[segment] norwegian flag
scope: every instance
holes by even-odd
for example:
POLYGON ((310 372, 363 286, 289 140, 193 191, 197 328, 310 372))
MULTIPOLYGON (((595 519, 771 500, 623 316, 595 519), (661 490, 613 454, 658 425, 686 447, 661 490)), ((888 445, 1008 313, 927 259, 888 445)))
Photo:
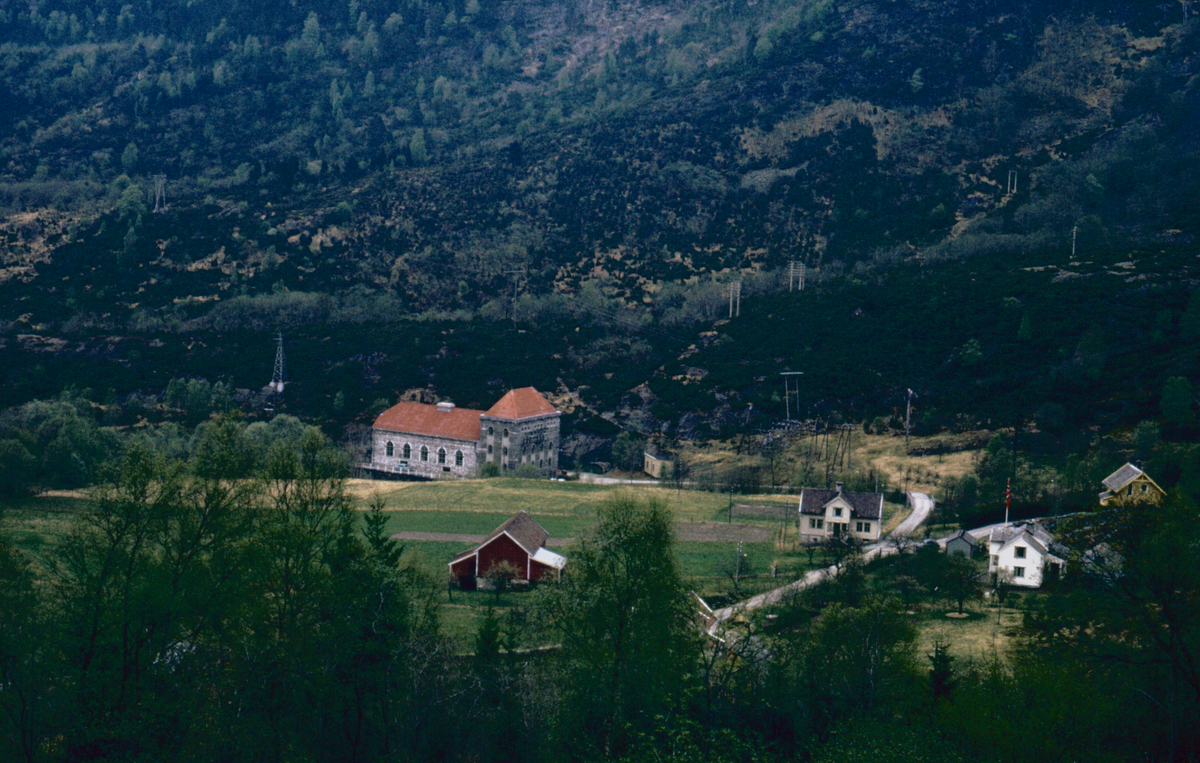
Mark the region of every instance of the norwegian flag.
POLYGON ((1011 478, 1008 478, 1006 485, 1006 491, 1005 522, 1008 522, 1009 511, 1011 503, 1011 478))

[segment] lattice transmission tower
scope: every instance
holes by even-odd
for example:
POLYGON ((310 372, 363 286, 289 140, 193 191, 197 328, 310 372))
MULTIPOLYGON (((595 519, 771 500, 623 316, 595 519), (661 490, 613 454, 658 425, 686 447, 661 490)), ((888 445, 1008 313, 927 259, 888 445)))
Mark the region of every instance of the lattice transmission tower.
POLYGON ((277 350, 272 380, 269 386, 273 390, 278 393, 282 393, 285 382, 285 355, 283 345, 283 338, 280 332, 277 338, 277 350))

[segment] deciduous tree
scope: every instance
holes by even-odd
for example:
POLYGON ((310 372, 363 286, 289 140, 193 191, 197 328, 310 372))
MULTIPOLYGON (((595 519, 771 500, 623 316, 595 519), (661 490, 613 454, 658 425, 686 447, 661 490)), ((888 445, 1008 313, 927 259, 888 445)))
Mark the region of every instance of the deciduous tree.
POLYGON ((643 500, 623 493, 601 506, 598 525, 569 550, 570 567, 561 587, 548 600, 548 612, 563 644, 564 683, 570 695, 566 735, 577 749, 610 755, 619 754, 630 742, 636 730, 656 716, 682 707, 695 676, 698 645, 683 580, 674 556, 670 512, 660 499, 643 500))

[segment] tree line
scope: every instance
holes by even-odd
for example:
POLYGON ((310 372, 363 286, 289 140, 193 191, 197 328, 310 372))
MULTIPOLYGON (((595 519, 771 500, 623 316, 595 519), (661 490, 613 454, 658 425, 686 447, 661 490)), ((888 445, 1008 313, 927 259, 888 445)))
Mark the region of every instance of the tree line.
POLYGON ((595 526, 568 551, 570 566, 562 582, 537 588, 505 616, 492 610, 474 633, 446 632, 441 603, 443 582, 389 535, 381 500, 357 511, 346 491, 344 457, 313 428, 260 450, 236 416, 215 419, 187 458, 168 458, 143 439, 131 437, 105 465, 83 511, 63 534, 30 553, 0 534, 0 753, 9 760, 372 761, 506 761, 546 756, 574 760, 774 761, 877 760, 1190 760, 1199 752, 1200 686, 1193 675, 1200 625, 1194 565, 1178 564, 1200 550, 1194 508, 1185 502, 1099 514, 1059 530, 1077 551, 1058 588, 1028 598, 1009 653, 954 658, 941 642, 927 655, 916 650, 920 616, 949 591, 959 611, 978 591, 978 566, 904 543, 895 557, 863 561, 852 548, 839 557, 841 574, 792 596, 768 613, 748 612, 717 628, 679 570, 666 503, 618 493, 599 510, 595 526))

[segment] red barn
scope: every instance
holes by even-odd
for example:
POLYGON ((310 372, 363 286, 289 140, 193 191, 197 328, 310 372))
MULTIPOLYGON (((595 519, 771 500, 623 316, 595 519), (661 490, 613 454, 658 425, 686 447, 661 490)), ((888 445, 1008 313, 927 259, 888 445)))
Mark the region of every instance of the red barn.
POLYGON ((506 561, 518 572, 519 579, 532 582, 544 579, 558 580, 566 563, 566 558, 545 548, 545 544, 549 537, 548 532, 522 510, 495 530, 480 544, 455 556, 448 565, 451 577, 460 579, 463 589, 474 589, 476 577, 487 575, 493 565, 506 561))

